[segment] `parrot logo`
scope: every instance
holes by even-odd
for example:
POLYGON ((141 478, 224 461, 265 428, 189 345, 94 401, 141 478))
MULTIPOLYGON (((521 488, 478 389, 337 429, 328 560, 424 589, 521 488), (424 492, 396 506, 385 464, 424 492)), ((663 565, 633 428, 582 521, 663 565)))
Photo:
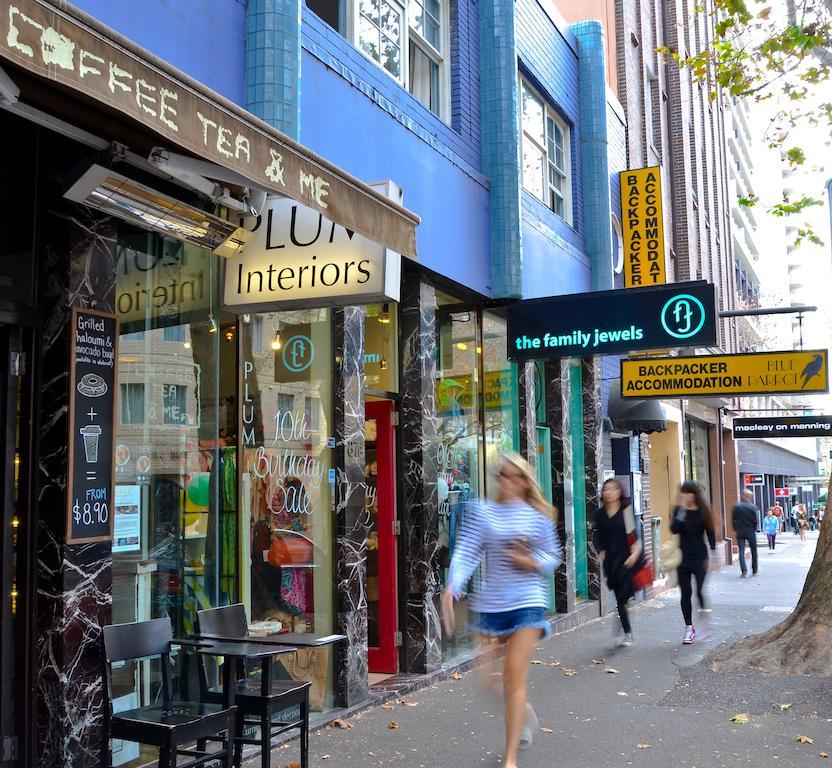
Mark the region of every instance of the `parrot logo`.
POLYGON ((801 389, 805 389, 809 381, 820 373, 823 367, 823 357, 819 354, 814 354, 811 361, 807 363, 802 372, 801 375, 803 383, 802 384, 801 389))

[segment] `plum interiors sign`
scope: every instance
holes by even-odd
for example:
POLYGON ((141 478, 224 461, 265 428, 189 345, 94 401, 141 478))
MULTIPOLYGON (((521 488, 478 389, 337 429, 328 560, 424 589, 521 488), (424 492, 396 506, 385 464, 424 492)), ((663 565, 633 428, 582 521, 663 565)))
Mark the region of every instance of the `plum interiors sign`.
POLYGON ((641 287, 667 283, 663 221, 663 205, 660 166, 622 171, 619 175, 622 210, 622 223, 624 247, 624 275, 626 287, 641 287))
POLYGON ((806 350, 740 354, 699 356, 686 358, 634 359, 621 360, 621 395, 626 398, 714 396, 731 396, 778 393, 793 393, 797 394, 826 393, 829 389, 827 350, 806 350))
POLYGON ((273 198, 254 225, 254 239, 238 254, 225 262, 224 305, 235 312, 264 310, 268 304, 280 308, 332 306, 399 300, 401 257, 378 244, 325 218, 316 211, 286 198, 273 198))
POLYGON ((738 439, 780 437, 832 437, 832 415, 820 415, 818 416, 793 416, 756 418, 752 417, 734 418, 733 423, 733 438, 738 439))
POLYGON ((714 285, 698 281, 637 289, 594 292, 520 301, 508 307, 507 314, 508 358, 515 360, 553 358, 620 353, 642 350, 706 346, 716 344, 716 307, 714 285))

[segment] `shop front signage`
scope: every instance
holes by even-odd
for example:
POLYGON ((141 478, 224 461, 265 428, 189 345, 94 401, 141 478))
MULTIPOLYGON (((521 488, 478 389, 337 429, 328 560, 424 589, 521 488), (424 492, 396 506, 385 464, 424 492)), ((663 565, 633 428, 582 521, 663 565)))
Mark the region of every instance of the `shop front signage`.
POLYGON ((71 312, 69 373, 70 381, 68 418, 67 523, 67 543, 85 543, 112 539, 115 512, 114 491, 114 422, 116 389, 118 322, 115 315, 84 309, 76 309, 71 312))
POLYGON ((733 418, 733 438, 738 439, 778 437, 827 437, 832 436, 832 416, 798 416, 751 418, 733 418))
POLYGON ((0 56, 39 76, 58 83, 146 126, 165 141, 193 152, 197 157, 234 171, 257 186, 297 200, 345 226, 407 256, 416 256, 415 216, 232 103, 228 102, 129 41, 119 38, 105 26, 57 0, 14 0, 0 18, 0 56))
POLYGON ((619 175, 622 211, 622 224, 624 248, 624 278, 626 287, 641 287, 667 283, 663 218, 663 204, 660 166, 622 171, 619 175))
POLYGON ((286 198, 269 199, 265 209, 253 225, 254 238, 241 253, 225 261, 224 305, 234 312, 357 304, 400 300, 401 257, 380 245, 323 217, 319 212, 286 198))
POLYGON ((745 486, 760 486, 764 484, 764 475, 760 474, 745 473, 745 486))
POLYGON ((774 488, 774 497, 789 497, 791 494, 789 488, 774 488))
POLYGON ((722 355, 712 355, 683 358, 631 359, 621 361, 621 395, 626 398, 651 398, 730 396, 781 393, 805 394, 814 393, 825 393, 829 391, 827 350, 805 350, 722 355))
POLYGON ((642 350, 708 346, 716 343, 716 306, 714 285, 702 281, 642 288, 584 293, 520 301, 507 307, 508 358, 514 360, 555 358, 612 354, 642 350))

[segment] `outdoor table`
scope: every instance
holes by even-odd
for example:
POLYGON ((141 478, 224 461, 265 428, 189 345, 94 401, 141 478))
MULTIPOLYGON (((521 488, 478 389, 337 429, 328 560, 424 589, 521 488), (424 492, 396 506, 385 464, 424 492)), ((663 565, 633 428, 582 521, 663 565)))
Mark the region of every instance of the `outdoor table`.
POLYGON ((321 635, 310 633, 279 633, 259 636, 255 635, 248 635, 239 637, 211 634, 199 634, 198 639, 215 643, 237 643, 259 645, 293 646, 293 650, 300 648, 316 648, 347 640, 347 636, 339 634, 321 635))
POLYGON ((233 641, 217 641, 209 647, 200 648, 197 653, 206 656, 223 657, 225 661, 223 665, 222 685, 223 693, 223 706, 228 707, 233 707, 236 693, 236 681, 235 670, 238 664, 251 660, 259 660, 262 666, 261 671, 261 695, 265 696, 269 695, 272 686, 271 677, 271 660, 275 657, 283 654, 296 652, 297 648, 290 645, 243 642, 233 641))

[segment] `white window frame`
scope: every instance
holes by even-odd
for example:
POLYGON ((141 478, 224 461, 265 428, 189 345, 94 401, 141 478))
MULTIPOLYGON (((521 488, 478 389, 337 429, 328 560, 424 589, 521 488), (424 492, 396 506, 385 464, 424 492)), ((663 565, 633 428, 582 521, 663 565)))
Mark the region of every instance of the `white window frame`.
POLYGON ((440 8, 440 51, 436 48, 409 24, 409 0, 384 0, 398 7, 402 15, 401 52, 401 60, 400 77, 396 77, 362 48, 358 35, 360 27, 360 0, 348 0, 349 5, 347 31, 346 37, 361 54, 379 68, 389 77, 397 82, 410 94, 410 60, 409 45, 411 40, 430 58, 439 65, 439 112, 434 112, 425 104, 425 109, 432 112, 445 122, 450 122, 450 69, 448 55, 450 48, 450 23, 449 0, 439 0, 440 8))
POLYGON ((571 226, 573 221, 572 200, 571 132, 569 124, 551 107, 546 99, 520 74, 518 80, 520 109, 518 116, 518 129, 520 133, 521 173, 523 177, 521 181, 523 188, 538 199, 557 216, 571 226), (544 157, 542 185, 543 197, 533 190, 525 177, 522 160, 523 145, 527 139, 544 157), (522 95, 525 88, 543 105, 543 121, 542 130, 545 144, 541 145, 537 138, 526 132, 523 121, 522 95), (563 136, 563 169, 558 169, 548 150, 548 123, 549 119, 559 128, 563 136), (550 169, 554 169, 563 176, 563 189, 560 193, 550 182, 550 169), (556 212, 551 202, 552 194, 563 198, 564 216, 556 212))

